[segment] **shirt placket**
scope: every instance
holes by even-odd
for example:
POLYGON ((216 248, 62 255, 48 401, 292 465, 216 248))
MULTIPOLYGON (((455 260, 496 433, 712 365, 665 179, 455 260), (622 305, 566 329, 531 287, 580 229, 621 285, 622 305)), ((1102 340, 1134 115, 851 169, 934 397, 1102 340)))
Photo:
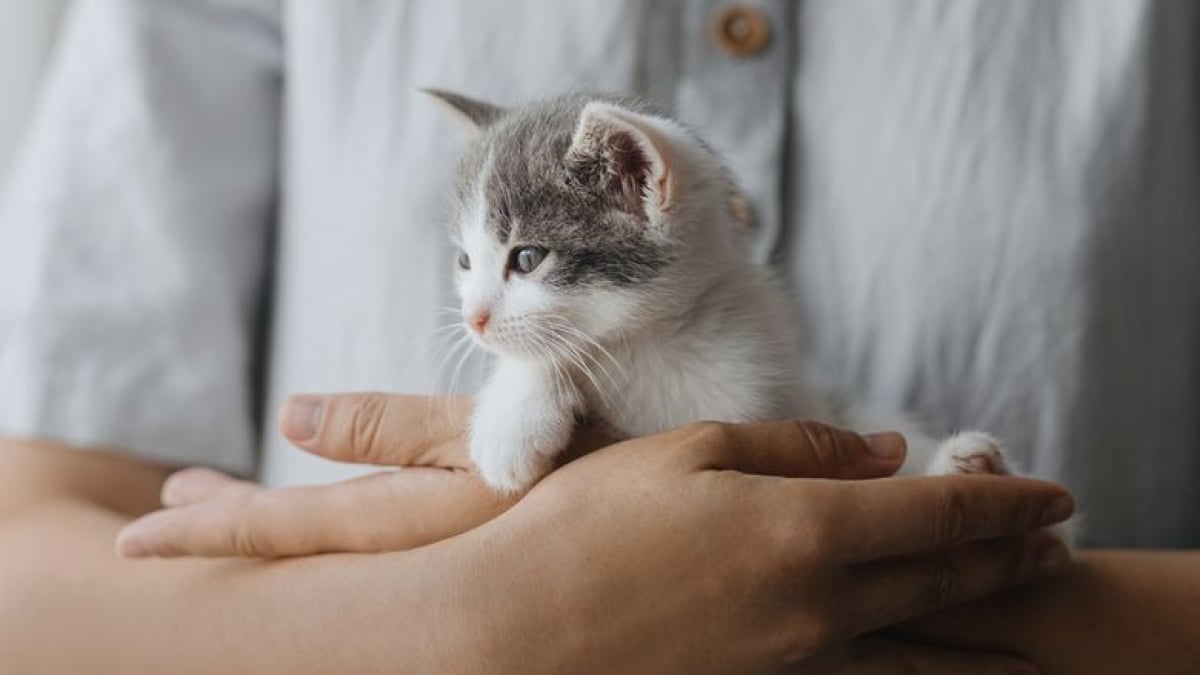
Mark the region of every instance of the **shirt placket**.
POLYGON ((751 205, 752 250, 759 261, 767 262, 779 243, 785 212, 785 183, 788 171, 788 126, 793 44, 792 23, 788 17, 797 8, 787 0, 768 0, 736 2, 718 0, 691 0, 680 5, 683 30, 675 101, 680 117, 699 130, 708 142, 729 162, 751 205))

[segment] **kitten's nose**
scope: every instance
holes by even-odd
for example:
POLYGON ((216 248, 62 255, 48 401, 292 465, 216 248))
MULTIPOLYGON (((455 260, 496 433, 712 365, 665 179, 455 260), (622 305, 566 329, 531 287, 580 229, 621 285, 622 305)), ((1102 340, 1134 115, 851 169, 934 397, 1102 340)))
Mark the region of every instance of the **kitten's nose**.
POLYGON ((487 325, 490 320, 490 313, 485 311, 475 315, 468 320, 469 325, 477 332, 481 333, 485 330, 487 325))

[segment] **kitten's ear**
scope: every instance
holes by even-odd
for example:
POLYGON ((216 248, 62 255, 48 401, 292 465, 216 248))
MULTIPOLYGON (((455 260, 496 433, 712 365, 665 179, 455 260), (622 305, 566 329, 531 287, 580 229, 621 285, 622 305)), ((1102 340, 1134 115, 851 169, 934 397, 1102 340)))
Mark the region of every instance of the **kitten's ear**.
POLYGON ((579 178, 589 184, 601 186, 624 208, 653 220, 670 209, 673 203, 676 181, 665 126, 668 121, 633 112, 606 102, 592 101, 583 108, 567 157, 567 163, 579 178))
POLYGON ((434 88, 422 88, 421 91, 443 104, 470 126, 473 130, 477 131, 487 127, 506 114, 506 109, 496 105, 451 92, 434 88))

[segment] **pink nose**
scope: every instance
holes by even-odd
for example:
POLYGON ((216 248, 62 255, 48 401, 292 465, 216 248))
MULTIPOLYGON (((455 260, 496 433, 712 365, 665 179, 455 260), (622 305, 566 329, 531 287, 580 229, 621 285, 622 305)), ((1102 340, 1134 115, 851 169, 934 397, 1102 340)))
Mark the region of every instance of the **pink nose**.
POLYGON ((486 312, 483 312, 476 315, 468 320, 469 325, 477 332, 481 333, 485 330, 490 319, 490 313, 486 312))

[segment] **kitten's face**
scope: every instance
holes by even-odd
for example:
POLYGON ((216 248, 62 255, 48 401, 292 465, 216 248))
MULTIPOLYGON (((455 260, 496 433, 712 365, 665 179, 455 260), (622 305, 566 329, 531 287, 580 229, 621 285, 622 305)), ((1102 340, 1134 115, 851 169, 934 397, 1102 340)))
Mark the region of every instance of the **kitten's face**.
POLYGON ((634 322, 655 278, 668 261, 666 246, 639 235, 632 219, 598 209, 593 201, 563 185, 541 184, 533 193, 518 197, 523 188, 513 183, 511 175, 481 174, 475 177, 474 196, 460 215, 454 238, 458 248, 454 262, 464 324, 480 345, 501 354, 541 358, 548 355, 569 361, 588 341, 604 341, 634 322))
POLYGON ((568 259, 577 253, 560 244, 535 237, 500 241, 476 222, 466 226, 455 264, 464 324, 478 342, 489 350, 509 355, 535 356, 552 355, 569 360, 572 351, 590 340, 605 340, 633 321, 639 299, 637 289, 604 283, 566 282, 568 259))
POLYGON ((678 167, 668 160, 672 122, 608 103, 570 97, 507 113, 473 101, 464 111, 462 99, 447 101, 473 120, 482 111, 482 129, 460 167, 457 207, 450 230, 458 251, 454 260, 465 328, 485 348, 508 356, 577 361, 590 342, 603 342, 639 325, 670 304, 678 289, 672 273, 687 247, 673 228, 672 207, 679 201, 683 183, 677 178, 678 167))

